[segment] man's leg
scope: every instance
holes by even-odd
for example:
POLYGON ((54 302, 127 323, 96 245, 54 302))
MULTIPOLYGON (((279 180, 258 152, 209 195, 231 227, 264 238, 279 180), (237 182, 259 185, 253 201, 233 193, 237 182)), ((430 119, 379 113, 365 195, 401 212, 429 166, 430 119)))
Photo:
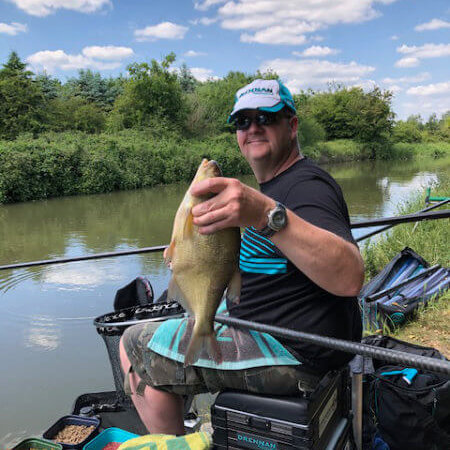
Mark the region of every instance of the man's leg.
MULTIPOLYGON (((181 435, 185 433, 183 416, 184 412, 183 407, 183 400, 181 396, 173 393, 155 389, 146 385, 142 396, 135 394, 136 390, 141 380, 139 376, 133 371, 129 374, 130 380, 130 386, 133 393, 131 397, 142 421, 150 433, 155 433, 181 435)), ((131 365, 121 340, 119 345, 121 364, 124 371, 127 374, 131 365)))

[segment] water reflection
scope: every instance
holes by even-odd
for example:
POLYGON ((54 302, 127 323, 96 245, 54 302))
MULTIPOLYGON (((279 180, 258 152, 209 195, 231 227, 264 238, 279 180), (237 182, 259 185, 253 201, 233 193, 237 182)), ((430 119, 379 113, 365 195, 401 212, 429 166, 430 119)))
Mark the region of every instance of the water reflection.
POLYGON ((120 264, 110 264, 107 270, 99 265, 91 261, 87 261, 82 264, 72 264, 49 266, 42 275, 41 282, 51 285, 55 285, 58 290, 85 290, 97 287, 109 281, 118 281, 122 278, 120 264))
POLYGON ((30 319, 29 326, 24 328, 24 346, 37 351, 51 351, 56 349, 60 343, 62 333, 61 328, 51 317, 39 316, 31 316, 30 319))

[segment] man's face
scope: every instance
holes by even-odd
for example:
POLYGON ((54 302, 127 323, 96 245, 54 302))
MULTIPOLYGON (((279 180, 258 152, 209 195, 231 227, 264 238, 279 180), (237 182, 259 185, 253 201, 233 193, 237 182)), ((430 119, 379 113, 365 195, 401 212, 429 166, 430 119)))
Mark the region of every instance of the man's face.
POLYGON ((290 153, 291 148, 297 132, 297 117, 288 118, 281 112, 271 114, 269 124, 259 124, 257 118, 264 112, 256 110, 245 110, 240 112, 241 122, 245 124, 245 118, 252 120, 248 129, 237 130, 237 140, 242 153, 249 163, 267 161, 279 162, 290 153))

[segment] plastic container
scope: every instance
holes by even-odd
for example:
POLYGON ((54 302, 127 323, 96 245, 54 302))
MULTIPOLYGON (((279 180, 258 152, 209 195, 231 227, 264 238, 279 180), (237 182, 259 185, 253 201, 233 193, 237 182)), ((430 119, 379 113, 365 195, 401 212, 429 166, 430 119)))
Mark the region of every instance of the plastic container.
POLYGON ((139 437, 139 435, 114 427, 106 429, 84 446, 82 450, 101 450, 107 445, 112 442, 117 442, 122 443, 134 438, 139 437))
POLYGON ((13 446, 12 450, 28 450, 32 449, 43 450, 60 450, 64 447, 60 444, 36 438, 29 438, 22 441, 14 447, 13 446))
POLYGON ((78 443, 74 444, 70 444, 59 442, 62 445, 63 449, 80 449, 87 443, 91 440, 98 434, 98 430, 100 423, 99 419, 94 417, 84 417, 76 415, 68 415, 61 418, 46 431, 43 435, 43 439, 53 440, 58 433, 67 426, 71 425, 86 426, 93 426, 94 428, 88 436, 82 441, 78 443))

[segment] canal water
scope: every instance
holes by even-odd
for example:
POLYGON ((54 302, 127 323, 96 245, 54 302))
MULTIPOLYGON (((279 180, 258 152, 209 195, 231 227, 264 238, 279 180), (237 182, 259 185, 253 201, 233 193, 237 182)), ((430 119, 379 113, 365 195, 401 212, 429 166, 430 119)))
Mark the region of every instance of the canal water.
MULTIPOLYGON (((80 394, 113 389, 113 381, 105 346, 92 324, 93 318, 110 311, 116 290, 140 275, 150 279, 157 296, 165 289, 170 276, 159 253, 153 253, 0 272, 0 429, 0 450, 30 436, 38 436, 60 417, 70 413, 74 399, 80 394)), ((143 190, 99 195, 72 197, 0 206, 0 264, 74 256, 167 244, 170 238, 173 218, 187 185, 173 185, 143 190)), ((414 162, 363 162, 335 165, 326 167, 342 186, 348 205, 352 221, 394 215, 401 204, 420 190, 434 183, 442 176, 448 176, 449 159, 414 162)), ((256 187, 252 177, 245 177, 244 181, 256 187)), ((368 231, 357 229, 355 238, 368 231)))

